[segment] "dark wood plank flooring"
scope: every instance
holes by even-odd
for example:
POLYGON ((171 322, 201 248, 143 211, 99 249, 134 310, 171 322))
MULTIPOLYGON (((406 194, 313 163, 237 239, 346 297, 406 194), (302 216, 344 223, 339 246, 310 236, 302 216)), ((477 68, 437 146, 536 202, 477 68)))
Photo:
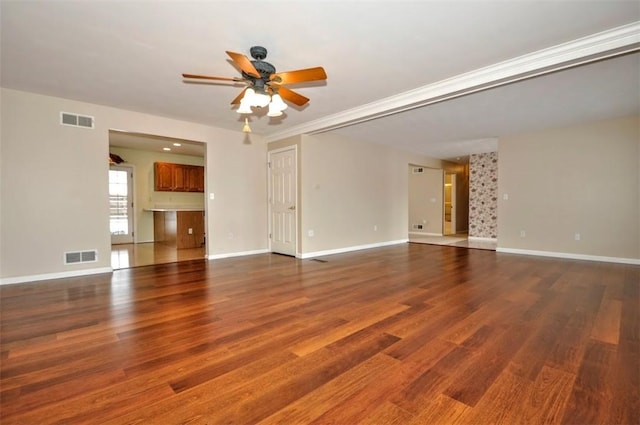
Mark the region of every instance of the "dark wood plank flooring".
POLYGON ((1 287, 0 424, 15 424, 581 424, 638 424, 640 419, 640 266, 521 256, 443 246, 406 244, 325 257, 323 262, 269 254, 212 261, 203 260, 119 270, 110 275, 91 276, 1 287))

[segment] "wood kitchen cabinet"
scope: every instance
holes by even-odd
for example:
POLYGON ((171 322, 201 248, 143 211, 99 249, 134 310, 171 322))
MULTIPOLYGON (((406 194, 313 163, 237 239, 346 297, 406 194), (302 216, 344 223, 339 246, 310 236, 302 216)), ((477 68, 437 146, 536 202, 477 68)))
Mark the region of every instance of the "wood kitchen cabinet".
POLYGON ((156 162, 154 172, 155 178, 154 191, 198 192, 204 192, 204 167, 201 166, 159 162, 156 162))
POLYGON ((189 191, 188 188, 189 181, 188 178, 188 170, 185 165, 176 164, 172 164, 173 176, 173 191, 182 191, 184 192, 189 191))
POLYGON ((177 211, 177 222, 176 243, 177 249, 190 248, 198 248, 205 245, 204 214, 202 211, 177 211))
POLYGON ((188 166, 187 172, 188 176, 188 191, 193 192, 204 192, 204 167, 200 166, 188 166))
POLYGON ((167 163, 155 162, 155 191, 172 191, 173 185, 173 164, 167 163))

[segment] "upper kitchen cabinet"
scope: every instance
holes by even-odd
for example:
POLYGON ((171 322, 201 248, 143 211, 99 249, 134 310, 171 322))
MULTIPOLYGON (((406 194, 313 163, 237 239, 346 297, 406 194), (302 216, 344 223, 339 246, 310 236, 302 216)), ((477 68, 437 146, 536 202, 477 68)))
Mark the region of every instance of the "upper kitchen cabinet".
POLYGON ((204 192, 204 167, 202 166, 179 164, 159 162, 155 162, 155 183, 154 187, 156 191, 192 192, 204 192))
POLYGON ((188 176, 188 191, 193 192, 204 192, 204 166, 187 166, 188 176))
POLYGON ((157 162, 153 165, 155 165, 155 185, 154 189, 157 191, 173 191, 173 169, 172 164, 168 163, 157 162))

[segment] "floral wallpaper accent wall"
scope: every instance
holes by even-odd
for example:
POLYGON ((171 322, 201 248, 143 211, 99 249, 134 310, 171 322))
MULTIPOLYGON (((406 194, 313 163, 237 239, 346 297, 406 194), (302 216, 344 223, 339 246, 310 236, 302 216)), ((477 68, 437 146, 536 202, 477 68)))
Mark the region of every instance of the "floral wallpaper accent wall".
POLYGON ((469 188, 469 237, 488 238, 497 239, 497 211, 498 189, 498 156, 497 152, 480 154, 474 154, 470 156, 469 169, 470 167, 469 188))

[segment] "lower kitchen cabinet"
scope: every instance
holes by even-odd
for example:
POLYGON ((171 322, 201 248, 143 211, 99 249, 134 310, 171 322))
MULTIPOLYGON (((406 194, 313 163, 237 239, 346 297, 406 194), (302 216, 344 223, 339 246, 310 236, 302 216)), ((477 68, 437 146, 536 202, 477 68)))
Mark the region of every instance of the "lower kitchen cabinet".
POLYGON ((204 245, 205 241, 204 211, 163 210, 165 211, 154 211, 154 241, 174 246, 178 249, 191 248, 198 248, 204 245))

